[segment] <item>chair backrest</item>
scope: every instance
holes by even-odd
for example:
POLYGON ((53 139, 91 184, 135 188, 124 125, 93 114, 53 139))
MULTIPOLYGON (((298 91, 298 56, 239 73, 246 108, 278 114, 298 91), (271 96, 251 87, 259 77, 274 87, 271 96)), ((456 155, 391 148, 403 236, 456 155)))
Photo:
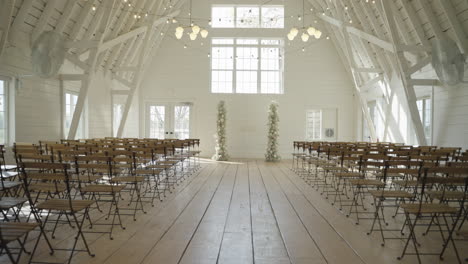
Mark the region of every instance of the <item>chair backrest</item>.
POLYGON ((35 210, 37 212, 35 205, 30 193, 29 186, 30 181, 28 175, 31 174, 38 174, 43 173, 48 175, 53 174, 57 174, 57 178, 60 178, 65 184, 68 195, 64 195, 69 198, 69 206, 73 211, 72 201, 71 203, 72 192, 70 182, 69 174, 70 164, 62 163, 40 162, 21 162, 17 165, 19 165, 22 176, 25 193, 30 204, 31 210, 35 210))

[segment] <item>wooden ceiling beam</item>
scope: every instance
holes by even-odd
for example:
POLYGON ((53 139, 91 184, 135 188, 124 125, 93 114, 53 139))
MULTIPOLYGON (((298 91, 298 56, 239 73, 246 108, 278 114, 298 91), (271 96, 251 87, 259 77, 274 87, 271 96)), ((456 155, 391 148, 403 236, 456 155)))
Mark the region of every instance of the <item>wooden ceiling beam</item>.
POLYGON ((60 17, 55 27, 55 32, 62 34, 64 30, 70 18, 74 8, 77 1, 73 0, 68 0, 60 17))
POLYGON ((33 30, 32 37, 32 44, 39 37, 41 33, 45 30, 50 18, 51 17, 53 12, 56 8, 59 1, 57 0, 50 0, 46 2, 46 6, 40 16, 33 30))
POLYGON ((1 32, 0 37, 0 60, 1 62, 2 55, 5 48, 8 40, 8 36, 10 31, 10 27, 12 23, 13 17, 12 17, 14 9, 15 4, 15 0, 6 0, 3 5, 1 10, 0 11, 0 28, 1 32))
POLYGON ((451 27, 453 31, 458 45, 460 49, 464 54, 468 54, 468 41, 467 36, 457 16, 452 3, 451 1, 441 0, 437 1, 439 2, 443 9, 445 13, 451 27))

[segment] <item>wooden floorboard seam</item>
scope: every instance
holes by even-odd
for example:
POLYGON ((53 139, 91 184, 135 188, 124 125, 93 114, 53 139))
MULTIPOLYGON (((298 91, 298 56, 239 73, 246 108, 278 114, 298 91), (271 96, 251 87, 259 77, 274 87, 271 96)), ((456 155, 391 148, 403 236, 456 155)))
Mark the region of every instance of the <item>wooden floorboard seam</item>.
MULTIPOLYGON (((223 230, 221 238, 221 242, 219 246, 218 251, 216 262, 217 263, 219 263, 219 260, 223 243, 224 237, 225 232, 226 234, 226 228, 229 216, 229 212, 231 208, 233 198, 234 194, 234 190, 233 192, 232 190, 229 203, 228 212, 225 219, 224 224, 223 230)), ((237 165, 236 170, 235 177, 233 187, 233 191, 237 181, 238 171, 238 167, 237 165)))
MULTIPOLYGON (((208 181, 215 173, 216 169, 211 172, 211 173, 204 182, 201 187, 192 197, 173 221, 169 227, 164 231, 162 235, 156 242, 153 246, 147 253, 140 262, 140 264, 143 264, 146 260, 149 255, 151 255, 152 251, 158 246, 159 242, 163 240, 165 236, 172 228, 179 218, 192 203, 193 201, 197 196, 200 192, 201 190, 205 188, 208 181)), ((223 170, 225 173, 226 168, 223 170)), ((224 176, 224 172, 223 174, 222 178, 224 176)), ((220 182, 219 180, 218 184, 218 186, 220 182)))
MULTIPOLYGON (((188 248, 199 228, 206 214, 212 203, 213 199, 215 196, 218 190, 221 183, 226 175, 227 171, 227 166, 215 190, 212 195, 208 204, 205 209, 203 214, 198 223, 188 242, 183 251, 177 262, 179 264, 183 258, 188 248)), ((236 169, 236 173, 237 175, 237 171, 236 169)))
POLYGON ((285 169, 289 170, 289 169, 279 165, 278 166, 283 173, 290 182, 300 191, 302 195, 314 209, 325 221, 329 226, 329 227, 333 229, 343 242, 345 242, 354 253, 360 258, 362 262, 367 264, 367 263, 351 244, 345 239, 342 235, 330 222, 316 207, 304 193, 298 188, 297 184, 292 181, 288 175, 284 170, 285 169))
POLYGON ((283 245, 286 250, 287 256, 289 260, 289 264, 290 262, 292 264, 290 254, 285 242, 283 235, 280 230, 280 229, 276 215, 274 212, 274 211, 270 197, 267 191, 263 177, 261 177, 261 172, 258 166, 258 164, 256 160, 255 162, 256 168, 258 172, 260 177, 259 177, 262 183, 266 196, 267 197, 270 208, 273 213, 274 214, 272 214, 275 221, 276 226, 280 234, 281 240, 283 245))
POLYGON ((278 185, 279 186, 288 202, 293 209, 296 215, 307 232, 309 236, 320 253, 323 258, 326 262, 327 263, 329 263, 326 257, 323 253, 321 248, 320 247, 317 243, 315 239, 305 224, 302 218, 288 196, 283 187, 279 182, 275 175, 272 173, 271 168, 267 167, 266 169, 272 176, 272 177, 278 185))

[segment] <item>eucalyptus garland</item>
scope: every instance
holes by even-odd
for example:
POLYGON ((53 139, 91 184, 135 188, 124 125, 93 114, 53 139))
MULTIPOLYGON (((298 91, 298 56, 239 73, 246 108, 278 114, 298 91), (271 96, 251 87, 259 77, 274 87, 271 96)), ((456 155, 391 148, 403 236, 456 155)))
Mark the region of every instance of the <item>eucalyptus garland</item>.
POLYGON ((278 153, 278 146, 279 128, 278 103, 274 101, 272 101, 269 107, 268 124, 268 138, 266 154, 265 155, 266 161, 271 162, 275 162, 280 160, 281 158, 278 153))
POLYGON ((227 161, 229 157, 227 152, 226 137, 226 115, 227 113, 224 101, 220 101, 218 104, 217 109, 218 112, 217 117, 217 132, 215 135, 216 144, 215 147, 215 153, 212 159, 218 161, 227 161))

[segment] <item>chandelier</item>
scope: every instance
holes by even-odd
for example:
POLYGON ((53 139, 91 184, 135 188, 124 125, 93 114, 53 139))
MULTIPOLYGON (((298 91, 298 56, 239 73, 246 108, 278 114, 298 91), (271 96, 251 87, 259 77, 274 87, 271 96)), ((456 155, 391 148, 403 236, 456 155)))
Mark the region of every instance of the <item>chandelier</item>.
POLYGON ((175 35, 177 39, 181 39, 183 36, 185 29, 191 29, 191 33, 188 33, 190 40, 196 40, 199 34, 203 39, 207 37, 209 33, 208 30, 199 26, 192 21, 192 0, 190 0, 190 10, 189 15, 190 25, 186 26, 182 25, 179 25, 175 30, 175 35))
POLYGON ((300 32, 302 32, 301 37, 301 38, 303 42, 307 42, 309 40, 310 36, 314 36, 317 40, 321 37, 322 33, 321 31, 311 26, 307 27, 308 28, 305 27, 304 4, 304 0, 302 2, 302 17, 298 15, 298 20, 302 20, 302 27, 298 29, 297 27, 293 27, 287 35, 287 38, 291 41, 293 41, 300 32))

